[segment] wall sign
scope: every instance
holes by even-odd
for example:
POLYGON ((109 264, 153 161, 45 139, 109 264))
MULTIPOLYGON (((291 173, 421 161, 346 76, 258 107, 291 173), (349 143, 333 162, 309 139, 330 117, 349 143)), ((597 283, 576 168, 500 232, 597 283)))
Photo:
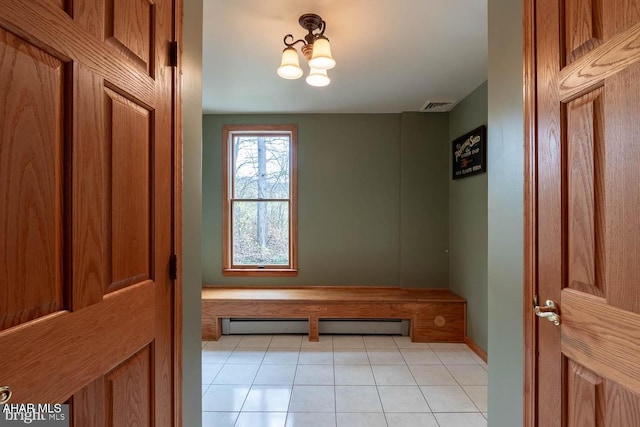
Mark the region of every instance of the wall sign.
POLYGON ((452 141, 452 178, 457 179, 481 173, 486 172, 486 126, 483 125, 452 141))

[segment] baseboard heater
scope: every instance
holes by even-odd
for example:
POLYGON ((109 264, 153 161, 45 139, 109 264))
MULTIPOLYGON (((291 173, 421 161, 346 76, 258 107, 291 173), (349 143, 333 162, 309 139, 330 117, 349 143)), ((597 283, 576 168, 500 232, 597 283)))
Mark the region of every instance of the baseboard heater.
MULTIPOLYGON (((319 324, 319 330, 320 334, 396 335, 409 336, 409 321, 397 319, 320 319, 319 324)), ((241 334, 307 334, 309 330, 308 320, 302 319, 286 319, 222 318, 222 334, 226 335, 241 334)))

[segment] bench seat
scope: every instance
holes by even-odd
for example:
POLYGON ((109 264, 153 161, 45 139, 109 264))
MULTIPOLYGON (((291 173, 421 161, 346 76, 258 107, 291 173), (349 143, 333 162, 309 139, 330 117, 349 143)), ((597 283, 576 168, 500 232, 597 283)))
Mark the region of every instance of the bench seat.
POLYGON ((464 342, 466 319, 466 300, 447 289, 428 289, 384 287, 325 286, 288 287, 229 287, 205 286, 202 291, 202 314, 203 340, 217 340, 221 335, 221 318, 305 319, 309 321, 309 341, 318 341, 319 337, 318 328, 320 319, 401 319, 410 321, 410 337, 413 342, 464 342))

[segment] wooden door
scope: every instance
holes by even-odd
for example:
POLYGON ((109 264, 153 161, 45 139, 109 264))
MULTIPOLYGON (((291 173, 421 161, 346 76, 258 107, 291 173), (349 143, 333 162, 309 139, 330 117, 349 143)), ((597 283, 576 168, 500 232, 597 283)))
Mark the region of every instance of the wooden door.
POLYGON ((70 402, 74 426, 168 426, 174 424, 173 313, 173 283, 168 274, 173 242, 172 228, 173 72, 169 59, 174 23, 174 3, 170 0, 0 0, 0 354, 0 386, 10 386, 13 393, 11 403, 28 402, 41 403, 70 402))
POLYGON ((585 427, 640 427, 640 34, 640 0, 537 0, 535 5, 537 117, 537 284, 538 305, 552 299, 559 306, 560 326, 541 318, 537 319, 537 425, 548 427, 558 426, 585 427))

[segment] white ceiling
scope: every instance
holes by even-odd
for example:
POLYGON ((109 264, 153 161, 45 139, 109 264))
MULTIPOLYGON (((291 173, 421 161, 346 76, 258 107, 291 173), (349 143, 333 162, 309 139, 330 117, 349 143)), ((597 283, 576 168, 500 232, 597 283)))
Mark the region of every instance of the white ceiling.
MULTIPOLYGON (((427 99, 462 99, 487 78, 487 0, 204 0, 203 95, 203 111, 207 113, 393 113, 405 111, 418 111, 427 99), (332 53, 338 64, 329 73, 332 83, 323 89, 306 85, 303 77, 297 80, 284 80, 276 75, 283 47, 283 37, 290 32, 297 40, 307 33, 298 23, 299 16, 305 13, 317 13, 327 22, 326 36, 331 40, 332 53)), ((308 73, 307 61, 300 55, 302 68, 308 73)))

